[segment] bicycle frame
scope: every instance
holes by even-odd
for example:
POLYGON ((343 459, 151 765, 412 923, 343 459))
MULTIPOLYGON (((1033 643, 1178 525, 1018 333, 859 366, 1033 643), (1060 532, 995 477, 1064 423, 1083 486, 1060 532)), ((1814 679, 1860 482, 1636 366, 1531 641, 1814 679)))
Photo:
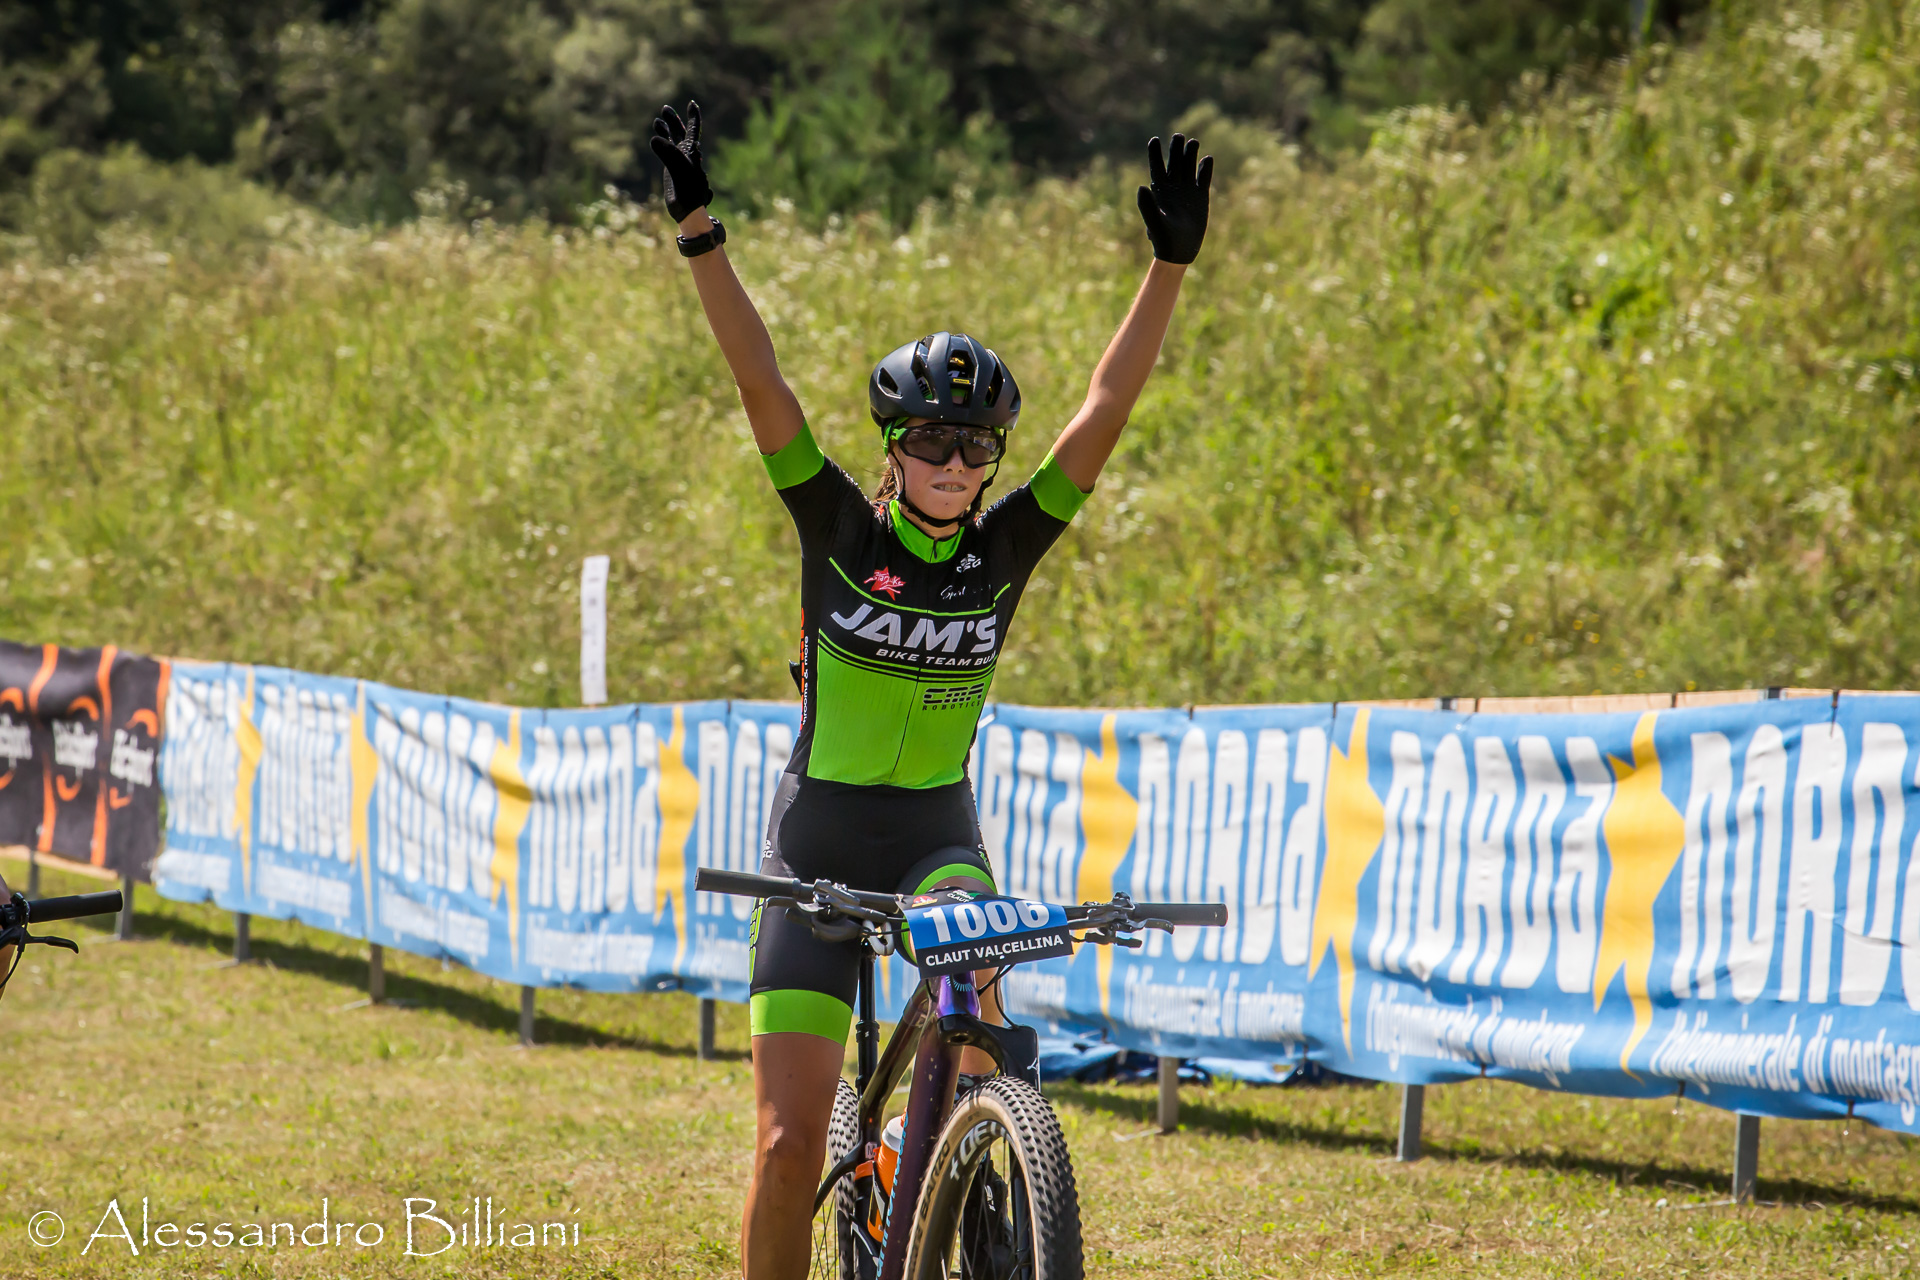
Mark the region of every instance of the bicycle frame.
POLYGON ((1000 1027, 981 1020, 979 995, 970 974, 951 974, 920 981, 883 1050, 878 1045, 878 1022, 874 1005, 875 956, 865 948, 860 969, 856 1034, 860 1140, 829 1172, 816 1196, 815 1211, 825 1204, 835 1185, 877 1151, 884 1108, 904 1074, 913 1073, 901 1150, 882 1239, 879 1280, 899 1280, 904 1272, 906 1248, 924 1179, 940 1135, 955 1100, 960 1053, 967 1047, 981 1047, 1002 1067, 1024 1075, 1032 1073, 1037 1055, 1037 1034, 1028 1027, 1000 1027))

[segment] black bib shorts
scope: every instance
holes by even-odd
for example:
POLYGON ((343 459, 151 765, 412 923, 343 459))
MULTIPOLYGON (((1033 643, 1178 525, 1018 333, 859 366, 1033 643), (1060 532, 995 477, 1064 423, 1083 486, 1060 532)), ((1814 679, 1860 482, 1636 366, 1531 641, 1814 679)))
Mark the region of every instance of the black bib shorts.
MULTIPOLYGON (((842 783, 784 774, 771 807, 761 869, 764 875, 829 880, 865 891, 916 894, 942 881, 965 878, 987 893, 996 890, 982 844, 971 785, 967 780, 928 789, 842 783)), ((860 963, 859 942, 821 942, 804 923, 758 907, 751 923, 751 1034, 804 1031, 844 1043, 851 1025, 860 963)))

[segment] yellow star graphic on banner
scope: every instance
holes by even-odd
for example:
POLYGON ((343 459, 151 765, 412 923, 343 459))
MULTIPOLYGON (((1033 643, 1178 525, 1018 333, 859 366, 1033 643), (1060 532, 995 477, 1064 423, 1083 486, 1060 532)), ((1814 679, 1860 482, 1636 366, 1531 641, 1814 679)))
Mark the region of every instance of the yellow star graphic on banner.
POLYGON ((1317 898, 1309 955, 1309 979, 1317 973, 1328 945, 1334 950, 1339 980, 1339 1002, 1344 1043, 1351 1054, 1351 1005, 1355 976, 1352 945, 1359 915, 1359 883, 1381 844, 1385 832, 1384 806, 1368 782, 1367 736, 1371 709, 1357 709, 1347 751, 1331 746, 1325 793, 1326 858, 1317 898))

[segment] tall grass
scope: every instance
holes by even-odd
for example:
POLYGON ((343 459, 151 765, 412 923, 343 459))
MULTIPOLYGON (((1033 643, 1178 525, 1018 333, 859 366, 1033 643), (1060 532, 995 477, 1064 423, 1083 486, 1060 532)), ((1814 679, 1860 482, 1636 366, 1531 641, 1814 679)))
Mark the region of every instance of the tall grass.
MULTIPOLYGON (((1912 553, 1920 501, 1920 217, 1915 214, 1920 2, 1843 0, 1795 6, 1729 0, 1715 31, 1687 51, 1655 50, 1592 85, 1535 95, 1482 124, 1431 108, 1396 116, 1362 159, 1329 174, 1259 166, 1224 193, 1160 366, 1095 497, 1033 582, 994 693, 1029 702, 1121 704, 1653 689, 1761 684, 1920 686, 1920 579, 1912 553)), ((562 704, 574 698, 578 558, 611 553, 609 686, 616 699, 784 695, 797 626, 796 550, 662 217, 610 208, 587 230, 420 223, 374 236, 291 218, 251 256, 159 252, 135 238, 77 263, 14 263, 0 290, 0 410, 9 426, 0 479, 0 635, 285 664, 500 700, 562 704)), ((1125 174, 1101 174, 924 218, 904 237, 867 221, 812 234, 782 217, 736 224, 729 248, 769 321, 785 367, 829 452, 870 480, 878 453, 861 394, 870 362, 903 339, 944 326, 984 335, 1020 374, 1027 404, 1003 488, 1029 471, 1072 410, 1147 261, 1125 174)))

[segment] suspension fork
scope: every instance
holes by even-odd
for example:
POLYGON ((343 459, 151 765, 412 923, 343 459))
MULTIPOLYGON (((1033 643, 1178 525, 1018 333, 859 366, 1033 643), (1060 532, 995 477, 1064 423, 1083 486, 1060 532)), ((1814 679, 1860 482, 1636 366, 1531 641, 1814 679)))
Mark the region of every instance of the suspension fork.
POLYGON ((915 1058, 901 1153, 896 1169, 882 1246, 882 1259, 878 1280, 903 1280, 908 1239, 925 1179, 946 1117, 951 1113, 958 1079, 958 1063, 962 1047, 949 1041, 941 1031, 941 1019, 958 1013, 978 1018, 980 1003, 970 973, 946 975, 932 982, 932 1015, 921 1032, 915 1058))

